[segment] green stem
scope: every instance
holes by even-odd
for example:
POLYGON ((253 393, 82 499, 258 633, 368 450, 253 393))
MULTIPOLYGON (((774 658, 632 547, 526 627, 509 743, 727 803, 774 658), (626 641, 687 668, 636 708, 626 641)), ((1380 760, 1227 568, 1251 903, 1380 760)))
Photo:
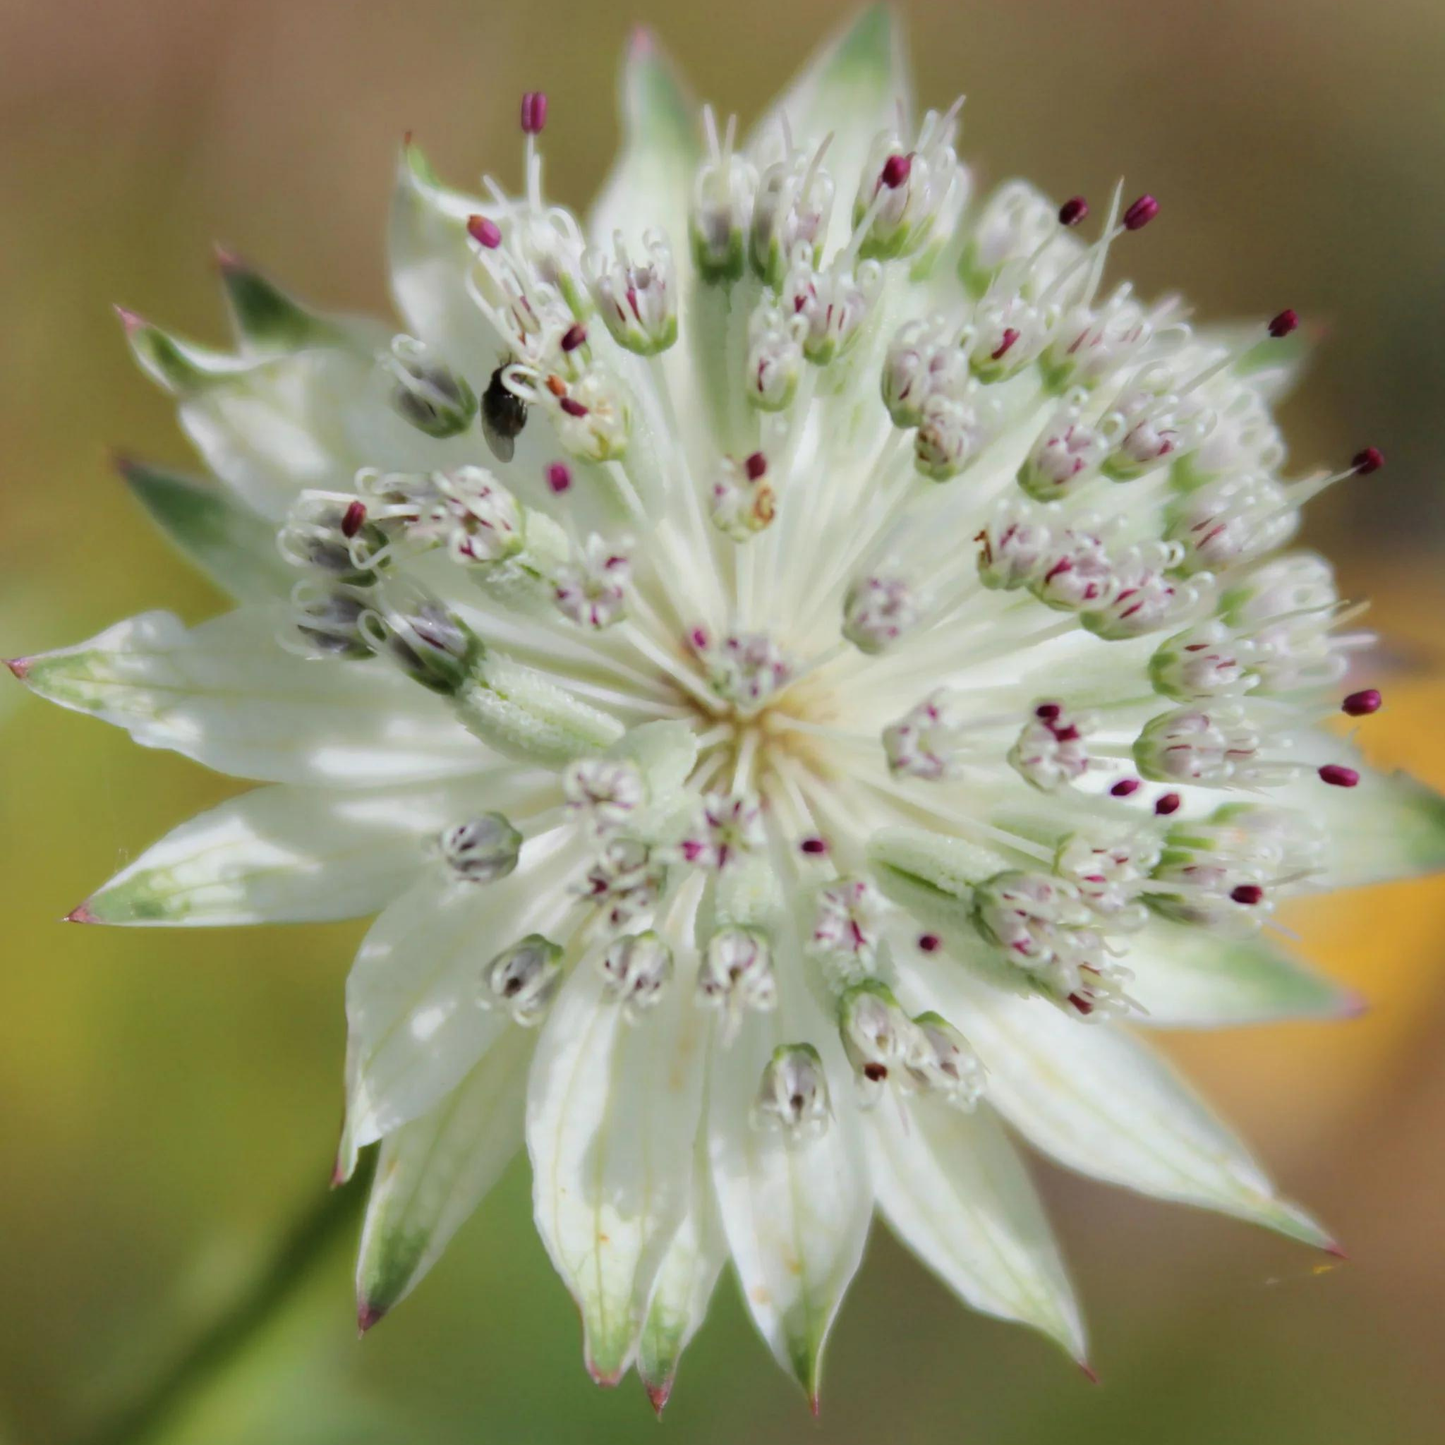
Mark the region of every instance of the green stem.
POLYGON ((374 1151, 366 1151, 353 1179, 344 1187, 326 1190, 300 1213, 250 1284, 142 1395, 119 1408, 113 1415, 74 1437, 74 1445, 140 1445, 172 1420, 179 1407, 218 1375, 258 1337, 311 1279, 337 1239, 351 1232, 361 1215, 374 1165, 374 1151))

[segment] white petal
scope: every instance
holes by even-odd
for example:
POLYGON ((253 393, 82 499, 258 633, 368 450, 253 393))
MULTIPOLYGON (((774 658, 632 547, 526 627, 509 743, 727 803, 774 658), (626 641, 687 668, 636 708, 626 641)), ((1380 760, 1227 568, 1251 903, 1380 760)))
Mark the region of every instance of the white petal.
POLYGON ((823 1349, 842 1298, 860 1262, 872 1213, 872 1193, 851 1074, 841 1056, 835 1029, 797 986, 801 962, 795 954, 779 963, 779 1011, 749 1017, 730 1049, 714 1049, 709 1115, 709 1149, 722 1224, 748 1308, 778 1362, 798 1378, 816 1409, 823 1349), (812 1042, 824 1058, 836 1117, 821 1137, 789 1145, 780 1132, 755 1128, 748 1117, 766 1064, 776 1045, 798 1041, 812 1042))
POLYGON ((865 1118, 877 1199, 895 1234, 968 1303, 979 1311, 1035 1326, 1082 1362, 1085 1348, 1084 1328, 1046 1216, 1020 1159, 989 1109, 968 1115, 937 1100, 919 1097, 901 1106, 888 1100, 865 1118))
POLYGON ((912 90, 901 29, 891 7, 876 4, 861 12, 811 59, 753 129, 748 147, 764 163, 781 154, 780 118, 785 114, 796 142, 818 142, 831 132, 832 137, 825 164, 835 179, 837 191, 829 233, 829 250, 841 244, 851 230, 852 201, 871 143, 879 132, 897 126, 901 104, 907 126, 911 126, 912 90))
POLYGON ((184 399, 177 412, 181 425, 216 474, 257 511, 280 522, 301 489, 350 490, 359 468, 419 472, 488 460, 479 436, 470 432, 448 440, 431 439, 397 415, 388 402, 389 383, 378 371, 374 356, 328 347, 263 360, 247 371, 184 399))
POLYGON ((599 1383, 614 1384, 633 1361, 657 1271, 688 1206, 704 1074, 705 1018, 691 1002, 690 979, 674 978, 660 1004, 633 1026, 589 959, 582 962, 564 987, 543 1028, 529 1084, 526 1135, 533 1167, 535 1220, 548 1254, 581 1308, 587 1368, 599 1383))
POLYGON ((914 990, 967 1035, 988 1069, 988 1100, 1034 1145, 1078 1172, 1161 1198, 1203 1206, 1266 1225, 1307 1243, 1327 1247, 1331 1238, 1301 1208, 1278 1198, 1264 1173, 1235 1136, 1216 1119, 1161 1058, 1120 1025, 1078 1023, 1040 998, 1014 998, 972 979, 963 966, 945 959, 924 970, 900 960, 914 990))
POLYGON ((536 1035, 522 1029, 506 1030, 461 1083, 438 1106, 383 1138, 362 1234, 356 1279, 358 1318, 363 1330, 370 1327, 419 1283, 495 1183, 522 1144, 526 1078, 536 1035))
POLYGON ((1294 756, 1304 767, 1298 779, 1271 792, 1270 801, 1297 808, 1320 827, 1328 840, 1321 874, 1310 881, 1324 890, 1359 886, 1428 874, 1445 868, 1445 800, 1434 788, 1402 772, 1389 772, 1370 766, 1353 740, 1321 727, 1307 730, 1294 740, 1294 756), (1358 786, 1345 788, 1324 784, 1315 771, 1325 764, 1340 764, 1358 771, 1358 786))
POLYGON ((1355 994, 1258 938, 1236 939, 1215 936, 1203 928, 1157 923, 1131 939, 1126 964, 1135 974, 1127 992, 1146 1012, 1140 1022, 1149 1026, 1211 1028, 1290 1019, 1343 1017, 1358 1007, 1355 994))
POLYGON ((1388 773, 1367 767, 1357 756, 1342 755, 1338 758, 1360 771, 1360 785, 1351 789, 1329 787, 1310 777, 1308 802, 1297 793, 1290 799, 1304 805, 1330 833, 1329 864, 1323 886, 1350 887, 1425 875, 1445 868, 1445 801, 1436 790, 1402 772, 1388 773))
POLYGON ((366 937, 347 980, 348 1054, 347 1119, 338 1168, 349 1177, 358 1150, 430 1108, 455 1086, 502 1032, 516 1026, 505 1011, 480 1007, 481 971, 493 957, 531 932, 545 933, 568 903, 560 877, 579 860, 569 849, 555 847, 556 834, 524 845, 520 865, 511 876, 486 886, 452 883, 434 873, 423 878, 383 912, 366 937))
POLYGON ((142 746, 170 748, 219 771, 256 780, 344 786, 373 786, 454 776, 477 771, 495 759, 454 717, 443 701, 379 662, 308 661, 289 654, 275 639, 282 623, 279 611, 260 607, 238 610, 189 630, 171 613, 147 613, 118 624, 85 643, 16 663, 28 686, 51 701, 125 727, 142 746))
POLYGON ((659 1415, 670 1396, 680 1356, 703 1322, 717 1279, 728 1257, 727 1242, 723 1234, 707 1155, 706 1125, 699 1129, 694 1149, 693 1177, 688 1206, 658 1269, 654 1291, 638 1347, 637 1370, 659 1415))
POLYGON ((245 505, 265 517, 280 521, 301 489, 346 490, 361 467, 417 471, 486 460, 480 436, 470 431, 456 438, 436 441, 406 422, 390 404, 391 381, 377 361, 390 336, 379 323, 354 331, 337 330, 333 341, 296 350, 234 356, 182 342, 147 323, 127 325, 128 340, 143 368, 178 400, 178 421, 216 475, 245 505))
POLYGON ((250 356, 287 354, 319 346, 345 346, 354 350, 373 351, 388 340, 388 329, 380 322, 366 316, 322 314, 291 295, 241 259, 223 251, 218 257, 220 274, 239 351, 250 356))
POLYGON ((648 722, 632 727, 607 750, 607 756, 624 759, 635 764, 645 778, 648 814, 652 823, 675 812, 686 803, 685 785, 696 764, 698 751, 697 732, 687 723, 679 720, 648 722))
POLYGON ((372 359, 353 349, 336 346, 255 357, 235 357, 182 342, 147 324, 128 329, 128 338, 141 365, 178 400, 178 420, 214 472, 252 509, 264 516, 281 520, 298 491, 304 488, 337 489, 348 487, 361 461, 350 445, 343 418, 366 394, 372 359))
POLYGON ((601 189, 589 216, 588 231, 595 245, 611 251, 614 230, 621 230, 629 246, 636 249, 647 229, 658 226, 667 234, 674 256, 682 260, 688 253, 688 205, 695 170, 701 157, 698 108, 650 31, 637 29, 629 44, 620 79, 621 152, 601 189))
POLYGON ((86 922, 156 925, 228 925, 333 920, 377 912, 409 887, 424 870, 443 868, 426 845, 442 829, 486 811, 511 808, 520 800, 534 807, 540 800, 538 777, 510 768, 438 786, 336 791, 278 786, 255 790, 181 824, 96 892, 78 911, 86 922))
MULTIPOLYGON (((434 348, 482 396, 494 372, 509 355, 510 338, 500 334, 469 294, 464 280, 475 264, 466 230, 467 219, 474 214, 498 215, 495 205, 443 186, 416 145, 407 144, 399 160, 388 233, 388 257, 392 293, 409 332, 434 348)), ((447 466, 470 460, 495 472, 520 499, 545 511, 555 502, 544 483, 544 467, 560 455, 555 430, 535 415, 516 439, 513 461, 502 465, 480 439, 480 428, 472 428, 462 437, 430 445, 446 449, 447 466)), ((605 518, 613 528, 618 513, 604 501, 612 493, 584 483, 595 479, 607 487, 607 474, 575 459, 571 465, 578 484, 569 495, 569 509, 583 533, 605 518)))
POLYGON ((469 247, 466 226, 469 215, 493 212, 493 207, 442 185, 419 150, 409 143, 400 156, 392 204, 388 240, 392 294, 411 332, 439 350, 450 362, 483 386, 501 359, 502 339, 470 297, 463 282, 474 263, 469 247))

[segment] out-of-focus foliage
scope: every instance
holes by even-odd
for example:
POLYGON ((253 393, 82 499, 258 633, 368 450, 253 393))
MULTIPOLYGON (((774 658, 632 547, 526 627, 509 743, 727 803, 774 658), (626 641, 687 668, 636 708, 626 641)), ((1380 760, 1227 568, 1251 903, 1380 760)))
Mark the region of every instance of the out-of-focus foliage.
MULTIPOLYGON (((614 58, 635 18, 656 24, 703 94, 753 113, 837 14, 823 2, 676 7, 608 0, 567 13, 472 0, 255 0, 245 7, 214 0, 9 0, 0 11, 0 437, 0 654, 57 646, 149 605, 202 617, 218 601, 175 560, 106 466, 107 445, 175 464, 187 460, 163 398, 133 374, 108 306, 118 300, 196 335, 220 335, 206 246, 217 237, 333 308, 381 305, 383 216, 396 143, 413 129, 445 173, 519 175, 515 98, 523 87, 550 90, 549 184, 580 204, 611 149, 614 58)), ((1166 211, 1125 260, 1145 289, 1176 285, 1215 319, 1292 306, 1330 328, 1314 374, 1286 415, 1300 467, 1379 443, 1392 466, 1321 501, 1312 534, 1339 558, 1347 592, 1373 594, 1389 647, 1375 675, 1390 704, 1367 733, 1373 755, 1445 785, 1440 568, 1445 370, 1445 134, 1437 78, 1445 64, 1445 11, 1408 1, 1018 3, 907 6, 923 95, 935 102, 968 91, 962 151, 989 177, 1025 173, 1058 194, 1103 193, 1120 170, 1161 197, 1166 211)), ((67 909, 172 824, 225 795, 221 779, 0 688, 0 882, 5 930, 0 995, 0 1235, 7 1307, 0 1331, 0 1437, 62 1441, 140 1390, 246 1284, 293 1213, 325 1182, 340 1112, 341 982, 360 927, 157 934, 59 926, 67 909)), ((1307 1200, 1352 1249, 1345 1267, 1237 1226, 1051 1176, 1045 1180, 1095 1328, 1096 1391, 1025 1334, 967 1315, 881 1235, 840 1324, 825 1383, 823 1439, 1276 1444, 1426 1440, 1439 1428, 1438 1326, 1445 1290, 1439 1222, 1445 1113, 1445 884, 1423 882, 1333 899, 1294 920, 1324 966, 1370 994, 1374 1010, 1361 1022, 1181 1041, 1179 1052, 1266 1154, 1290 1194, 1307 1200)), ((574 1313, 530 1229, 525 1172, 516 1166, 433 1279, 360 1345, 355 1341, 345 1243, 332 1250, 281 1317, 168 1427, 172 1442, 624 1440, 651 1426, 636 1382, 601 1396, 578 1367, 574 1313)), ((667 1428, 685 1441, 794 1439, 803 1409, 731 1301, 718 1309, 683 1367, 667 1428)))

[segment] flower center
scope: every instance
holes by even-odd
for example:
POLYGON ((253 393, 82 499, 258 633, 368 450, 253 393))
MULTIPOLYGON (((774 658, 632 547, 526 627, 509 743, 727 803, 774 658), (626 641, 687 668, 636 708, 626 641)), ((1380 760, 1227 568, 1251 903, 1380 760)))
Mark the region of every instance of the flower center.
POLYGON ((836 681, 827 675, 838 654, 830 655, 809 666, 798 666, 781 647, 764 634, 753 634, 735 648, 722 647, 723 661, 708 671, 713 697, 706 701, 678 690, 679 702, 688 706, 701 743, 695 783, 706 788, 724 787, 769 798, 780 788, 834 784, 845 761, 838 756, 835 725, 841 711, 842 696, 836 681))

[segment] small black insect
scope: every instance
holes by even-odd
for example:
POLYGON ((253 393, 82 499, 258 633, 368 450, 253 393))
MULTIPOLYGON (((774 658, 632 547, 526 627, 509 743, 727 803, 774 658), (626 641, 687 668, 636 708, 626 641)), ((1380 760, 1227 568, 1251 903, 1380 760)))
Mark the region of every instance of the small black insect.
POLYGON ((528 405, 506 385, 503 377, 507 362, 495 370, 481 399, 480 413, 483 433, 491 450, 499 461, 508 462, 513 458, 515 440, 527 423, 528 405))

